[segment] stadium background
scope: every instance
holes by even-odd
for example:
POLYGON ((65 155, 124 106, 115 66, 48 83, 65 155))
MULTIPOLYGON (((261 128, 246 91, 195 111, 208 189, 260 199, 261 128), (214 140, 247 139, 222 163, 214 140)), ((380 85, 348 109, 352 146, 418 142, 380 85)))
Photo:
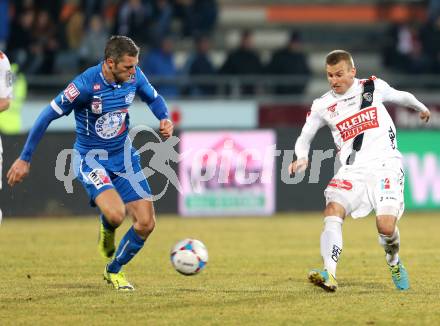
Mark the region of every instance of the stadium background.
MULTIPOLYGON (((335 48, 343 48, 353 53, 359 77, 379 76, 397 88, 412 92, 431 109, 432 116, 427 128, 421 129, 416 113, 403 108, 389 107, 398 129, 399 145, 405 157, 406 199, 409 210, 438 210, 440 206, 440 155, 439 151, 440 105, 439 87, 440 59, 440 30, 438 1, 363 1, 361 5, 351 0, 331 1, 228 1, 50 1, 14 1, 0 0, 0 46, 17 65, 14 107, 1 115, 0 124, 4 149, 3 177, 25 142, 26 134, 39 112, 83 67, 96 63, 103 51, 102 40, 114 33, 132 36, 142 47, 140 62, 150 80, 167 99, 178 137, 196 131, 224 132, 223 139, 233 132, 273 131, 277 146, 284 154, 275 159, 273 194, 274 206, 265 213, 321 210, 324 206, 322 192, 333 172, 333 162, 326 160, 322 167, 319 182, 309 182, 308 174, 300 184, 289 184, 283 181, 282 168, 283 161, 299 133, 312 100, 328 90, 323 68, 324 55, 335 48), (260 60, 252 64, 241 56, 235 56, 235 64, 224 65, 230 53, 237 49, 243 37, 250 45, 248 51, 260 60), (293 54, 277 61, 271 56, 290 41, 293 54), (206 56, 195 56, 195 42, 208 41, 205 45, 206 56)), ((30 177, 22 184, 12 190, 4 181, 0 201, 4 216, 87 215, 97 212, 87 206, 87 200, 81 186, 75 182, 72 194, 67 193, 62 182, 57 179, 54 172, 57 156, 61 150, 72 147, 74 139, 72 116, 59 120, 51 126, 35 153, 30 177)), ((171 185, 165 195, 154 204, 159 213, 178 213, 178 192, 171 185)), ((144 124, 157 128, 157 123, 139 101, 132 108, 132 126, 144 124)), ((311 148, 324 151, 333 148, 328 130, 321 130, 311 148)), ((157 172, 149 180, 153 189, 163 189, 166 179, 157 172)), ((224 214, 256 214, 252 211, 230 210, 224 205, 224 214)), ((136 143, 155 140, 151 136, 137 138, 136 143)), ((179 165, 172 163, 174 170, 179 173, 179 165)), ((151 156, 144 154, 146 165, 151 156)), ((239 191, 231 183, 230 190, 239 191)))

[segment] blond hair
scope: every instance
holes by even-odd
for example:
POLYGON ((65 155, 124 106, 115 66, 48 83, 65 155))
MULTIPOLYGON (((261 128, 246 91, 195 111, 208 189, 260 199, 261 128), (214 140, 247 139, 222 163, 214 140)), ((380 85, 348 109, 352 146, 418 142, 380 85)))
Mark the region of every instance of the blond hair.
POLYGON ((354 62, 352 57, 350 53, 344 50, 334 50, 327 54, 326 59, 326 64, 332 66, 337 64, 342 61, 344 61, 348 64, 350 68, 354 68, 354 62))

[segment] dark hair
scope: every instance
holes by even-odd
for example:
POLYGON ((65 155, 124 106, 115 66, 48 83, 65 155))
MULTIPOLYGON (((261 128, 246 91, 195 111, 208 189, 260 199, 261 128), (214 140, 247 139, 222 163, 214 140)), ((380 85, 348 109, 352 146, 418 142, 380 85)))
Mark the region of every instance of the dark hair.
POLYGON ((107 42, 104 53, 104 59, 112 58, 117 64, 124 55, 135 57, 139 54, 139 48, 132 39, 126 36, 116 35, 110 37, 110 38, 107 42))
POLYGON ((352 68, 354 67, 354 63, 352 57, 350 53, 344 50, 334 50, 327 54, 326 59, 326 64, 332 66, 337 64, 342 61, 345 61, 352 68))

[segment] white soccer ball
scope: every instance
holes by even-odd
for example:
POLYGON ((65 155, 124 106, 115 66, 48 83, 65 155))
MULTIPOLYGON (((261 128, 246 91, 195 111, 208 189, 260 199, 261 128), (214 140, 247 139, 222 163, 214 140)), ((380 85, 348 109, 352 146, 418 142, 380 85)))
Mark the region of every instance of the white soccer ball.
POLYGON ((189 238, 180 241, 174 245, 170 253, 170 256, 173 267, 180 273, 184 275, 194 275, 200 272, 206 265, 208 261, 208 252, 206 247, 201 241, 194 239, 189 239, 189 238))

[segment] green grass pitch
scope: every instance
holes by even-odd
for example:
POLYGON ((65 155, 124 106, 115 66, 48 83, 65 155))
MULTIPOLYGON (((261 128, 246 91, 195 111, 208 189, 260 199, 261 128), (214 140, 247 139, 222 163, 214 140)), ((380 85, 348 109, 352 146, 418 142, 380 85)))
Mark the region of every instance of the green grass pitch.
MULTIPOLYGON (((125 269, 128 279, 137 287, 134 293, 118 293, 101 280, 104 264, 96 250, 98 227, 97 218, 72 217, 66 218, 5 219, 0 229, 1 280, 0 285, 0 325, 302 325, 322 325, 327 324, 350 325, 434 325, 440 322, 440 214, 407 213, 400 222, 401 238, 401 257, 410 274, 411 290, 404 292, 395 290, 378 241, 374 217, 358 220, 347 219, 344 225, 344 248, 338 268, 339 290, 334 293, 327 293, 308 283, 306 276, 310 268, 321 267, 319 240, 322 224, 321 214, 287 214, 266 218, 183 218, 159 215, 157 227, 144 248, 125 269), (210 255, 207 268, 198 275, 186 277, 175 272, 169 261, 169 250, 176 241, 191 236, 206 243, 210 255)), ((118 230, 118 240, 131 224, 127 221, 118 230)))

